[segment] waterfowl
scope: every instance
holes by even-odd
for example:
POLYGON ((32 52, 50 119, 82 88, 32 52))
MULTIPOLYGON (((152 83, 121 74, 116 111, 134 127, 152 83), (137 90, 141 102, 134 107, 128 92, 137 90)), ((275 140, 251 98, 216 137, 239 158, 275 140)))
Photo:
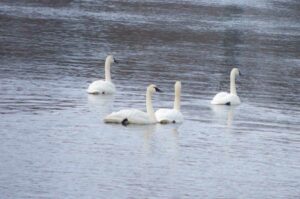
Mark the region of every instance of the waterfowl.
POLYGON ((117 112, 114 112, 105 117, 104 120, 105 123, 120 123, 125 126, 129 124, 152 124, 157 123, 157 121, 152 104, 152 97, 153 93, 157 92, 161 92, 162 91, 153 84, 152 84, 147 87, 146 96, 146 106, 147 112, 142 111, 137 109, 127 109, 121 110, 117 112))
POLYGON ((88 88, 87 91, 89 94, 99 94, 108 95, 113 94, 116 92, 115 85, 112 83, 110 70, 112 62, 113 63, 117 63, 117 62, 112 55, 108 55, 105 62, 105 80, 97 80, 91 83, 88 88))
POLYGON ((182 123, 183 121, 183 115, 180 111, 180 106, 181 88, 181 82, 179 81, 177 81, 174 86, 175 94, 173 109, 160 109, 155 112, 156 117, 159 123, 182 123))
POLYGON ((211 102, 211 104, 218 105, 237 105, 241 103, 239 96, 237 94, 235 81, 237 76, 241 75, 241 74, 238 68, 234 68, 231 70, 230 77, 230 93, 226 92, 221 92, 215 95, 211 102))

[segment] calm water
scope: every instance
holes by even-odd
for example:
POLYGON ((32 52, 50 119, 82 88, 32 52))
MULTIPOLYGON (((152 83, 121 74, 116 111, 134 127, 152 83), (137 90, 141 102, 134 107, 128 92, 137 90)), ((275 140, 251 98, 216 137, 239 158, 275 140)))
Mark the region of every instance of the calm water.
POLYGON ((0 141, 0 198, 220 198, 287 199, 300 198, 300 2, 296 0, 256 0, 252 1, 228 0, 219 1, 199 0, 173 1, 167 4, 164 0, 130 1, 62 0, 20 0, 16 1, 0 0, 0 141), (104 124, 101 119, 111 111, 129 107, 145 109, 145 89, 148 84, 154 83, 165 92, 154 96, 154 107, 170 107, 173 102, 173 85, 176 79, 183 83, 182 108, 186 121, 181 125, 122 126, 104 124), (104 59, 108 53, 113 53, 120 63, 112 66, 113 79, 119 92, 113 97, 99 97, 86 95, 85 90, 90 82, 103 77, 104 59), (243 103, 236 107, 211 106, 209 102, 218 91, 229 89, 229 74, 232 67, 239 67, 243 75, 237 80, 238 92, 243 103))

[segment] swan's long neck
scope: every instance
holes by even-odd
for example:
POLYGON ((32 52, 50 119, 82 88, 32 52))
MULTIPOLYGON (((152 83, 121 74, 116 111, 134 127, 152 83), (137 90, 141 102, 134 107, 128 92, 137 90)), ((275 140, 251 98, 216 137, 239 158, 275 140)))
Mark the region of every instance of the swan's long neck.
POLYGON ((174 107, 172 107, 176 110, 180 111, 180 106, 181 98, 180 100, 181 96, 181 89, 180 87, 176 87, 175 85, 175 92, 174 107))
POLYGON ((147 91, 146 98, 146 103, 147 113, 152 121, 157 121, 155 115, 152 103, 152 95, 150 91, 147 91))
POLYGON ((111 75, 110 70, 111 64, 108 59, 107 61, 106 59, 105 66, 105 81, 107 81, 111 82, 111 75))
POLYGON ((230 93, 236 95, 237 95, 236 86, 235 82, 236 76, 233 70, 230 75, 230 93))

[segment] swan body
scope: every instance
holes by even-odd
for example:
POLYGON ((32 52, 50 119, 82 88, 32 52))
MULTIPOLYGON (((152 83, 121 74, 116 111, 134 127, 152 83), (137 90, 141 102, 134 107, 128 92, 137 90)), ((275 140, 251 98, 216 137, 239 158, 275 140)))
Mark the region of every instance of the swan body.
POLYGON ((183 121, 183 115, 180 111, 180 104, 181 86, 181 82, 179 81, 178 80, 175 84, 175 96, 174 105, 173 109, 165 109, 165 108, 157 110, 155 113, 158 122, 163 123, 182 123, 183 121))
POLYGON ((156 114, 157 120, 161 123, 182 123, 183 121, 183 116, 181 112, 177 110, 173 109, 161 109, 157 110, 155 114, 156 114))
POLYGON ((148 86, 146 96, 146 104, 147 112, 144 112, 140 110, 136 109, 127 109, 121 110, 117 112, 114 112, 110 114, 104 118, 104 122, 109 123, 120 123, 126 126, 126 125, 131 124, 152 124, 157 123, 157 119, 156 119, 152 104, 152 96, 154 92, 162 92, 154 85, 152 84, 148 86))
POLYGON ((151 120, 151 119, 147 113, 137 109, 125 109, 117 112, 114 112, 107 116, 104 120, 107 123, 121 123, 125 125, 126 125, 130 123, 139 124, 149 124, 156 123, 156 120, 151 120))
POLYGON ((230 93, 226 92, 221 92, 215 95, 212 101, 211 100, 211 104, 218 105, 237 105, 241 103, 239 96, 237 95, 235 82, 236 76, 239 76, 240 74, 239 70, 237 68, 233 68, 231 71, 230 78, 230 93))
POLYGON ((87 91, 89 94, 104 94, 102 95, 110 94, 114 94, 116 91, 115 86, 112 82, 111 79, 110 68, 112 63, 117 63, 113 56, 112 55, 108 55, 105 62, 105 80, 97 80, 91 83, 88 88, 87 91))
POLYGON ((93 82, 89 85, 87 92, 91 94, 104 94, 102 95, 109 94, 114 94, 116 92, 115 85, 111 82, 103 80, 97 80, 93 82))
POLYGON ((216 94, 212 101, 211 100, 211 104, 220 105, 237 105, 241 103, 239 96, 226 92, 221 92, 217 94, 216 94))

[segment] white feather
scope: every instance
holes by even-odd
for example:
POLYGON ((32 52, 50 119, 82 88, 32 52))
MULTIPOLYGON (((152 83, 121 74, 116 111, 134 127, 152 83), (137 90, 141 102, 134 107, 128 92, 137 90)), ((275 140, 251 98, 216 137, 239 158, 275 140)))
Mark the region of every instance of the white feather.
POLYGON ((160 109, 155 112, 155 115, 157 119, 160 123, 182 123, 183 121, 183 115, 180 111, 180 105, 181 87, 181 82, 179 81, 177 81, 174 86, 175 88, 175 94, 174 105, 173 109, 160 109))
POLYGON ((115 85, 111 82, 110 82, 103 80, 97 80, 90 84, 87 90, 88 93, 93 94, 114 94, 116 90, 115 87, 115 85))
POLYGON ((117 112, 114 112, 110 114, 104 118, 104 122, 109 123, 122 123, 126 121, 126 123, 133 124, 152 124, 157 123, 157 120, 155 116, 152 104, 152 94, 158 90, 155 85, 152 84, 147 87, 146 100, 146 106, 147 112, 144 112, 137 109, 127 109, 121 110, 117 112))
POLYGON ((182 123, 183 121, 183 116, 181 112, 177 110, 173 109, 160 109, 155 112, 155 113, 157 120, 162 123, 182 123))
POLYGON ((105 80, 97 80, 91 83, 88 88, 87 91, 89 94, 103 94, 105 95, 114 94, 116 91, 115 85, 112 83, 111 78, 110 70, 111 64, 115 62, 115 60, 112 55, 108 55, 105 62, 105 80))
POLYGON ((211 104, 218 105, 237 105, 241 103, 239 96, 237 95, 235 81, 236 75, 237 77, 240 73, 238 69, 237 68, 233 68, 231 71, 230 78, 230 93, 226 92, 221 92, 215 95, 211 102, 211 104))
POLYGON ((127 122, 133 124, 147 124, 156 123, 156 121, 152 121, 147 113, 139 110, 137 109, 125 109, 117 112, 114 112, 105 117, 104 121, 107 123, 122 123, 126 118, 127 120, 127 122))
POLYGON ((225 92, 221 92, 217 94, 216 94, 211 102, 211 104, 218 105, 237 105, 241 103, 240 100, 240 98, 236 95, 229 93, 225 92))

